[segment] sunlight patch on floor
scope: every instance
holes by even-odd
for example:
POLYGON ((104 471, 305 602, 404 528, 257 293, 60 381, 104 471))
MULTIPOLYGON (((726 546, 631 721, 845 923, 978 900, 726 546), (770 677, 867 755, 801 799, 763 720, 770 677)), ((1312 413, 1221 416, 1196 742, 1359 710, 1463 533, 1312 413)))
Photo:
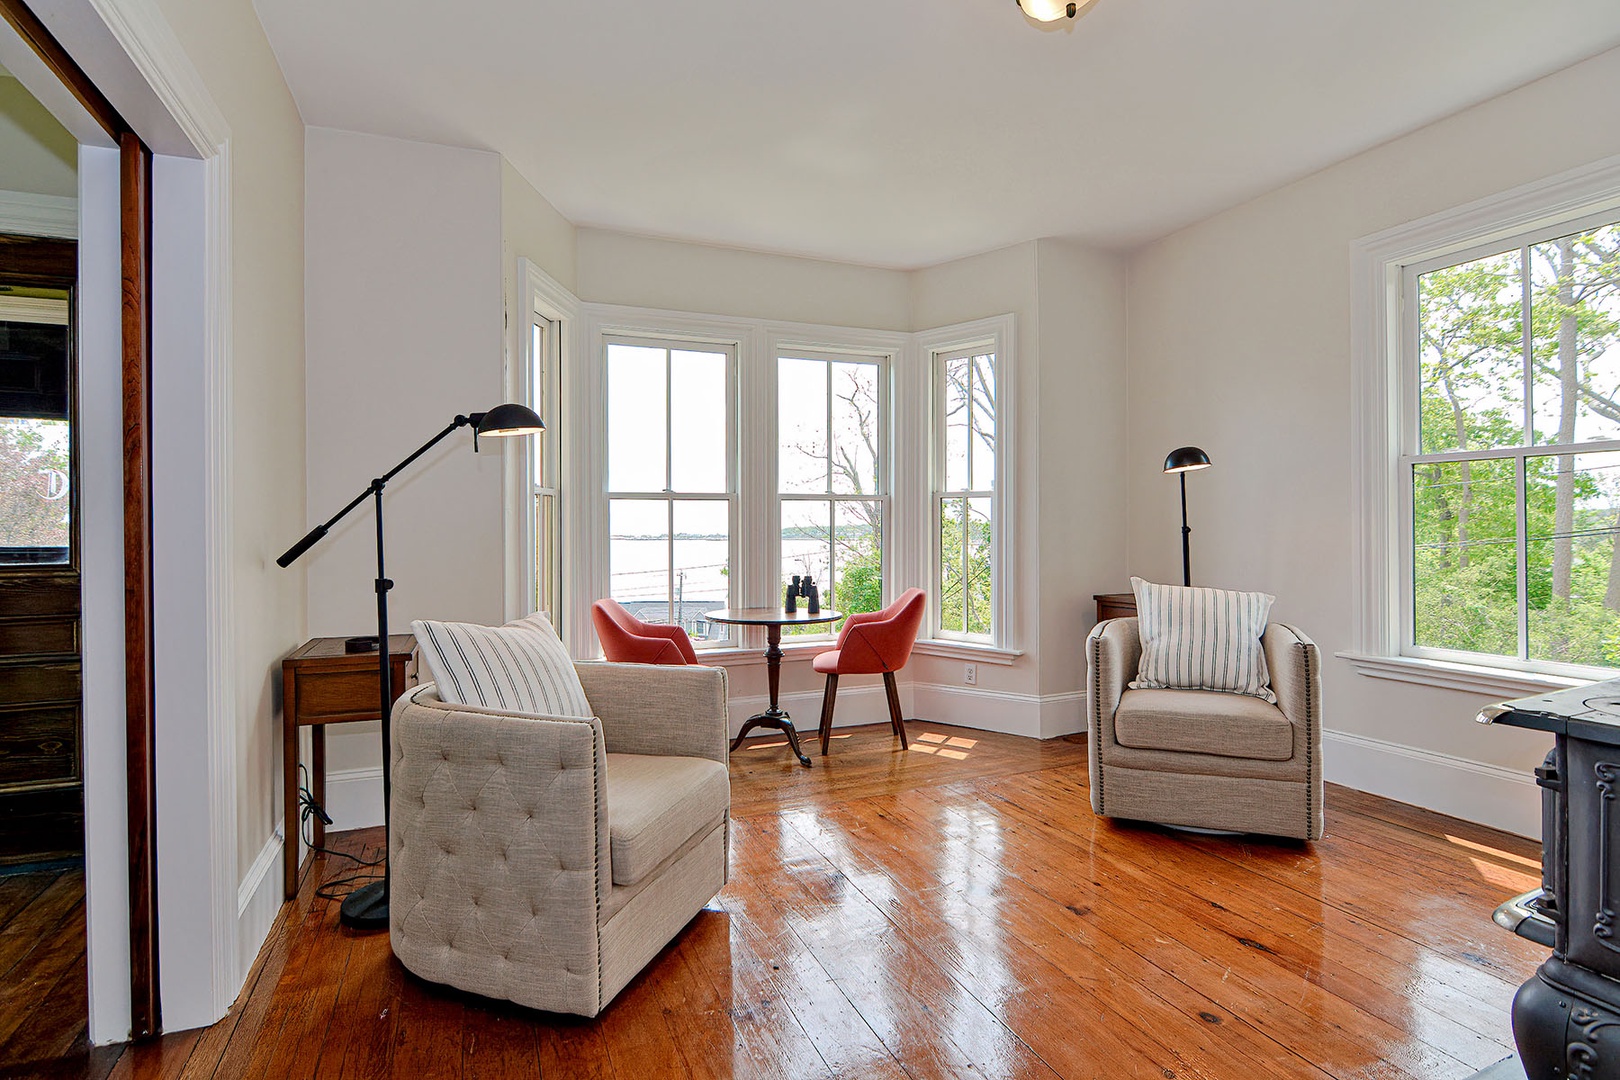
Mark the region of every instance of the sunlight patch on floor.
POLYGON ((1472 850, 1502 861, 1516 864, 1539 874, 1542 868, 1539 861, 1447 834, 1444 838, 1451 844, 1472 850))
POLYGON ((977 746, 977 740, 959 737, 951 737, 936 733, 923 733, 916 736, 916 742, 909 747, 910 751, 958 760, 966 759, 969 755, 963 750, 977 746), (964 749, 953 749, 959 747, 964 749))

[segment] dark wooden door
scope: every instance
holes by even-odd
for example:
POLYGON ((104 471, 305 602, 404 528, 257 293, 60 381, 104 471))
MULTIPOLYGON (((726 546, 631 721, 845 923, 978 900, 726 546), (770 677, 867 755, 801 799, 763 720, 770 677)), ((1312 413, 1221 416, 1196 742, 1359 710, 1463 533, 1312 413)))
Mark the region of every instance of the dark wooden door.
POLYGON ((77 497, 73 308, 76 256, 73 242, 0 236, 0 866, 65 859, 83 854, 81 621, 77 497))

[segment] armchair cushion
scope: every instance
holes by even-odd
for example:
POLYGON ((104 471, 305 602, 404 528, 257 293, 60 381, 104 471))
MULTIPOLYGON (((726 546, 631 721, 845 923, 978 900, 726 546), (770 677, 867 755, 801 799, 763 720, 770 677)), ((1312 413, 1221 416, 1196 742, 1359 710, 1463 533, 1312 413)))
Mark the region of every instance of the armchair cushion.
POLYGON ((1133 576, 1131 581, 1137 605, 1142 652, 1139 668, 1130 686, 1134 689, 1171 688, 1228 691, 1256 696, 1267 702, 1275 702, 1261 640, 1274 599, 1270 594, 1153 584, 1133 576))
POLYGON ((708 758, 609 753, 606 757, 607 799, 610 834, 612 883, 617 886, 633 886, 696 837, 707 834, 724 821, 729 809, 729 777, 726 767, 708 758))
POLYGON ((418 620, 412 623, 413 633, 444 703, 472 705, 512 713, 590 718, 593 712, 569 655, 545 616, 538 613, 501 627, 418 620))
POLYGON ((1268 761, 1286 761, 1293 755, 1294 727, 1278 707, 1251 696, 1198 690, 1142 689, 1124 692, 1114 717, 1115 738, 1124 747, 1203 754, 1268 761))

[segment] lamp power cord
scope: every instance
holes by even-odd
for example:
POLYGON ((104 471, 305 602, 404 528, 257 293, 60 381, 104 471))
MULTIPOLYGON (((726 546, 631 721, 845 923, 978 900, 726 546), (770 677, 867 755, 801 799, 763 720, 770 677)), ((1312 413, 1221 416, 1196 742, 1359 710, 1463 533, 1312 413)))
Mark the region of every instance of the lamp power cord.
MULTIPOLYGON (((298 794, 300 835, 304 843, 312 852, 347 860, 362 869, 382 866, 386 856, 368 860, 350 853, 315 844, 313 838, 313 818, 318 816, 325 825, 330 826, 334 821, 323 807, 315 800, 309 786, 307 766, 300 762, 298 766, 301 779, 298 794)), ((332 901, 342 901, 351 891, 382 879, 379 875, 356 873, 321 882, 315 890, 316 897, 332 901)))

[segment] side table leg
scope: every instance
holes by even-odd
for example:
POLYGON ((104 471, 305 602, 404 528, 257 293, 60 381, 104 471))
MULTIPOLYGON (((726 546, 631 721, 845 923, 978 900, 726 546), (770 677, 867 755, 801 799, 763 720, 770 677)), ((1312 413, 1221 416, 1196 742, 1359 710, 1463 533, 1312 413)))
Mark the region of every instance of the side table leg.
MULTIPOLYGON (((311 777, 311 789, 314 800, 322 809, 326 810, 326 761, 325 728, 322 724, 311 727, 312 750, 311 777)), ((312 815, 313 841, 316 846, 325 846, 325 822, 317 815, 312 815)))
POLYGON ((284 816, 284 899, 291 900, 296 896, 298 887, 300 844, 297 791, 298 751, 297 727, 293 711, 293 702, 286 700, 283 724, 283 747, 284 775, 283 794, 284 816))

